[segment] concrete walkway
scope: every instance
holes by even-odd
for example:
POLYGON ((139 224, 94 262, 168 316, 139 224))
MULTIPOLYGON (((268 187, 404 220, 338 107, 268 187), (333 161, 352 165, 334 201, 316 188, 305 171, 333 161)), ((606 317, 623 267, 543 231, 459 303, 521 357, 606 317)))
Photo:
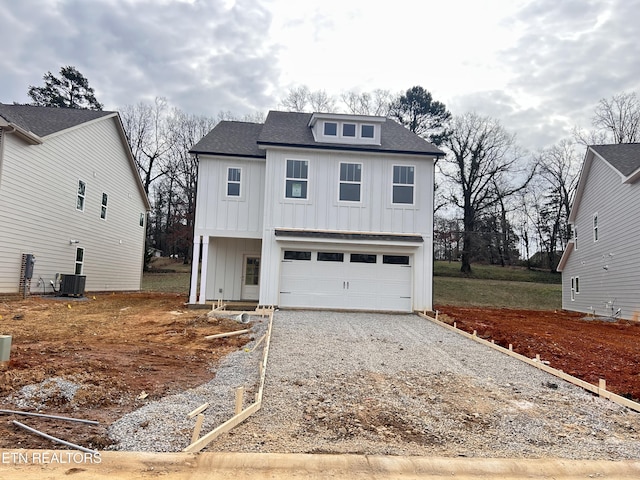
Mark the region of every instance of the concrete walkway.
POLYGON ((10 450, 0 452, 0 479, 11 480, 30 478, 51 479, 139 479, 160 478, 170 480, 183 480, 218 479, 222 480, 291 479, 407 480, 425 478, 430 480, 449 479, 467 480, 488 479, 514 480, 519 479, 635 479, 640 478, 640 461, 602 461, 551 459, 505 459, 404 457, 349 455, 212 453, 193 454, 175 453, 102 452, 99 457, 89 457, 85 462, 81 451, 10 450))

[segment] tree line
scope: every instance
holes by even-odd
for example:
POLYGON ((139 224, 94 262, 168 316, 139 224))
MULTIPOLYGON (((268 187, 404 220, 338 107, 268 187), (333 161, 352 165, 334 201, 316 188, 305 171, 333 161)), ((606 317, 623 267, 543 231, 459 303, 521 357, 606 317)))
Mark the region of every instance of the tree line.
MULTIPOLYGON (((574 129, 572 137, 535 152, 526 152, 518 145, 516 137, 496 119, 473 112, 453 115, 422 86, 414 86, 399 94, 380 89, 369 92, 347 91, 337 97, 302 86, 290 89, 280 101, 278 109, 301 112, 337 112, 388 117, 441 148, 447 154, 436 162, 436 182, 434 232, 434 253, 436 259, 460 262, 462 272, 469 273, 474 262, 508 265, 523 264, 530 268, 544 268, 554 271, 561 255, 572 235, 567 222, 580 171, 585 145, 636 142, 640 140, 640 104, 634 92, 618 94, 609 99, 601 99, 594 109, 591 130, 574 129)), ((196 116, 170 106, 164 97, 153 101, 123 106, 118 110, 143 184, 152 206, 148 220, 147 251, 158 250, 190 261, 191 256, 198 168, 197 159, 187 152, 221 120, 237 120, 261 123, 265 119, 262 113, 240 116, 220 111, 216 117, 196 116)), ((45 87, 30 86, 28 93, 35 105, 75 108, 102 109, 86 79, 74 66, 62 67, 59 78, 48 72, 44 77, 45 87)))

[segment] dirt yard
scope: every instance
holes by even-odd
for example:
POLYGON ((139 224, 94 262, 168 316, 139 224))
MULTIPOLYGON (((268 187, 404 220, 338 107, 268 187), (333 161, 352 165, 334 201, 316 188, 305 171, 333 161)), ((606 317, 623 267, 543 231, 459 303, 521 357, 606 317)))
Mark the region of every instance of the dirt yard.
POLYGON ((555 368, 596 385, 601 378, 606 380, 608 390, 636 401, 640 398, 640 323, 627 321, 586 320, 584 314, 564 312, 499 309, 485 309, 439 306, 439 319, 451 324, 455 319, 457 327, 471 333, 476 329, 477 335, 505 347, 511 344, 517 353, 533 358, 538 354, 555 368))
POLYGON ((10 420, 16 420, 32 427, 88 448, 103 449, 110 444, 105 430, 116 419, 152 400, 205 383, 214 377, 216 363, 227 354, 242 347, 249 340, 246 335, 209 341, 203 340, 203 336, 245 328, 232 320, 207 318, 208 310, 189 310, 183 305, 187 298, 173 294, 120 294, 99 294, 80 300, 55 298, 6 299, 0 302, 0 334, 9 334, 13 336, 10 362, 0 369, 0 409, 30 411, 100 421, 99 426, 13 415, 0 415, 0 448, 64 448, 14 426, 10 420))
MULTIPOLYGON (((12 415, 0 415, 0 448, 62 448, 12 425, 12 419, 89 448, 105 449, 110 443, 105 430, 112 422, 149 401, 199 385, 214 378, 216 363, 228 353, 241 348, 249 340, 246 336, 225 338, 211 343, 202 339, 206 335, 245 328, 233 321, 208 318, 205 310, 189 310, 184 307, 185 297, 172 294, 102 294, 79 300, 50 298, 6 299, 0 302, 0 334, 11 334, 13 338, 10 362, 0 369, 0 409, 32 411, 99 421, 101 426, 95 426, 12 415)), ((640 325, 624 321, 615 323, 582 320, 580 315, 556 312, 456 308, 440 306, 440 320, 457 321, 458 327, 505 345, 512 343, 516 352, 533 357, 538 353, 554 367, 596 384, 599 378, 606 378, 609 390, 638 400, 640 393, 640 325)))

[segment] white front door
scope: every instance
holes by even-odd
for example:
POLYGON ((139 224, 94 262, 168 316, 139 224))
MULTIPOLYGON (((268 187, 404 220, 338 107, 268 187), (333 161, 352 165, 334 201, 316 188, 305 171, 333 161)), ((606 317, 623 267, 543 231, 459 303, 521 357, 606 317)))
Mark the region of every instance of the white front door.
POLYGON ((260 265, 260 256, 254 255, 244 255, 242 280, 241 299, 244 300, 259 300, 259 287, 260 265))

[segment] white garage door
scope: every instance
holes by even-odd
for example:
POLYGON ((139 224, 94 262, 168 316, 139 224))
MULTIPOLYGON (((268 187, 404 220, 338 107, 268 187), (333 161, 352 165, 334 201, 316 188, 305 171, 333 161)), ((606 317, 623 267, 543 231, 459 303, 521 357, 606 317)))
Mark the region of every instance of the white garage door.
POLYGON ((412 280, 411 255, 362 253, 355 251, 343 251, 339 252, 323 251, 283 250, 282 255, 280 286, 280 307, 296 307, 338 309, 356 309, 394 311, 412 311, 411 289, 412 280))

